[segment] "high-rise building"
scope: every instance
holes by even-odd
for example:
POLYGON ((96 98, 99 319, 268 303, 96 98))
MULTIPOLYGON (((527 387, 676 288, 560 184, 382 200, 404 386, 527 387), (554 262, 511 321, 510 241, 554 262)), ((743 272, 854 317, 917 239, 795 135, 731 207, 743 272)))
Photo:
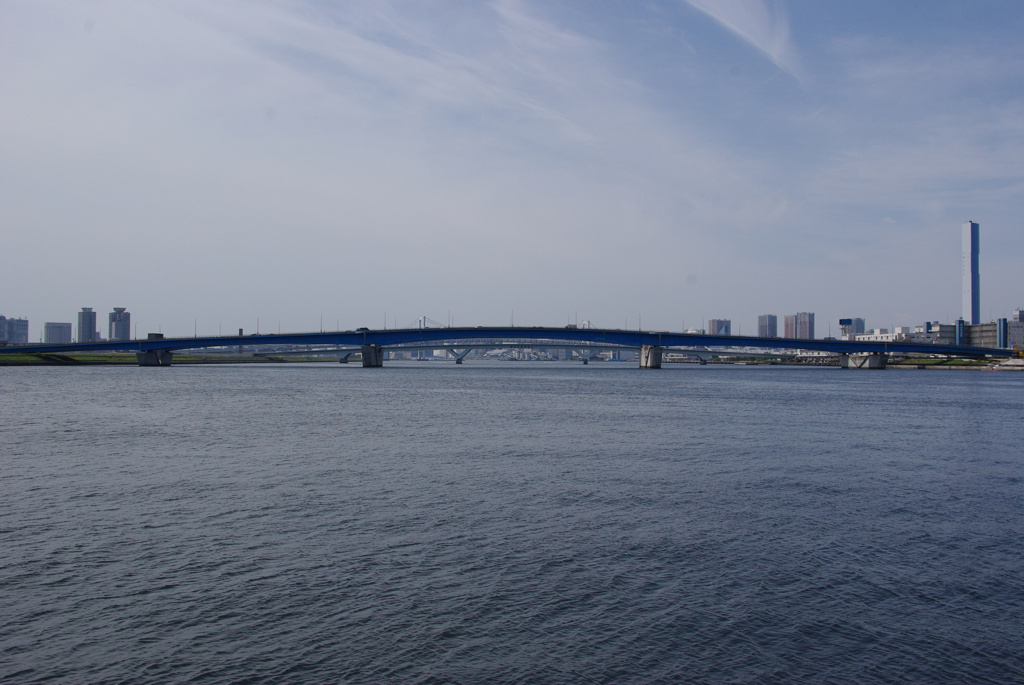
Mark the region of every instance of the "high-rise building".
POLYGON ((962 225, 962 317, 968 324, 980 324, 980 280, 979 257, 979 223, 968 221, 962 225))
POLYGON ((711 319, 708 323, 710 335, 731 335, 731 320, 725 319, 711 319))
POLYGON ((785 315, 784 320, 784 337, 787 338, 793 339, 797 337, 797 319, 796 315, 785 315))
POLYGON ((805 312, 801 312, 796 315, 796 333, 795 337, 799 339, 815 339, 814 324, 814 313, 805 312))
POLYGON ((131 339, 130 322, 130 314, 122 307, 115 307, 108 317, 108 339, 112 341, 116 340, 121 341, 131 339))
POLYGON ((772 338, 777 337, 778 333, 777 316, 770 314, 766 314, 758 316, 758 337, 765 338, 772 338))
POLYGON ((59 344, 72 342, 72 323, 49 322, 44 323, 44 342, 48 344, 59 344))
POLYGON ((1024 309, 1017 308, 1019 309, 1014 310, 1012 318, 1009 320, 1019 322, 1024 322, 1024 309))
POLYGON ((29 324, 27 319, 17 318, 10 318, 0 315, 0 341, 4 341, 13 344, 23 344, 28 342, 28 334, 29 324))
POLYGON ((96 327, 96 316, 91 307, 83 307, 81 312, 78 313, 78 337, 77 342, 82 343, 95 342, 99 340, 99 336, 96 327))

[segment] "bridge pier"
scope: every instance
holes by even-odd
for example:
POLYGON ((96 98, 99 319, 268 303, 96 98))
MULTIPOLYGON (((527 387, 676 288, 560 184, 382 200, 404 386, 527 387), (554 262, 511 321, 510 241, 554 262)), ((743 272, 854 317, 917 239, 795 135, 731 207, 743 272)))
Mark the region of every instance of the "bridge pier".
POLYGON ((663 348, 659 346, 643 345, 640 351, 640 368, 660 369, 662 365, 663 348))
POLYGON ((368 368, 377 368, 383 366, 384 351, 380 345, 361 345, 362 366, 368 368))
POLYGON ((137 352, 136 354, 139 366, 170 366, 173 358, 173 352, 169 350, 148 350, 137 352))
POLYGON ((887 355, 878 353, 855 353, 851 354, 840 354, 840 368, 866 369, 885 369, 887 362, 887 355))

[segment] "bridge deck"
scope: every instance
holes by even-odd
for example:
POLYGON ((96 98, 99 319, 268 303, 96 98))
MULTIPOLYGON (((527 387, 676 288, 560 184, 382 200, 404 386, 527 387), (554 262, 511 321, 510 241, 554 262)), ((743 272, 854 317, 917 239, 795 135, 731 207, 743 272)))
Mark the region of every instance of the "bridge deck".
POLYGON ((0 353, 67 353, 91 351, 168 351, 222 347, 258 347, 274 345, 326 345, 360 347, 364 345, 377 345, 386 348, 398 345, 435 344, 440 347, 462 344, 519 343, 529 342, 537 346, 576 346, 590 344, 640 349, 644 346, 671 347, 744 348, 806 350, 839 353, 919 354, 963 357, 1010 356, 1011 350, 1004 349, 918 343, 764 338, 745 336, 723 336, 653 331, 631 331, 619 329, 596 329, 529 327, 430 328, 272 334, 154 339, 84 343, 14 345, 0 348, 0 353))

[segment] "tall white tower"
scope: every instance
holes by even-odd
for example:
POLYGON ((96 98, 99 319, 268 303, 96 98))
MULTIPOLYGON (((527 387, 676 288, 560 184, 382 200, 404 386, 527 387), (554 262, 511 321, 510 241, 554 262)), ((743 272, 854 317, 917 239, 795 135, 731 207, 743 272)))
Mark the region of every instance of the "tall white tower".
POLYGON ((91 307, 83 307, 81 312, 78 313, 78 342, 97 342, 99 338, 96 327, 96 314, 91 307))
POLYGON ((980 283, 979 260, 979 223, 968 221, 962 225, 962 317, 967 324, 980 324, 980 283))

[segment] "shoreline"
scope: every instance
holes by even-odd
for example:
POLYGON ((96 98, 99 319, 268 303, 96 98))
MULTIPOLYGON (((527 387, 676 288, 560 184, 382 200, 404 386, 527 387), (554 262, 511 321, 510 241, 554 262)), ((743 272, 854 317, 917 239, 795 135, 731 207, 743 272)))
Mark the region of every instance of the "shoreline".
MULTIPOLYGON (((37 354, 0 355, 0 367, 5 366, 137 366, 138 362, 134 353, 64 355, 51 353, 37 354)), ((234 355, 176 355, 172 365, 213 365, 287 363, 337 363, 337 357, 310 357, 234 355)), ((972 361, 955 359, 939 362, 928 360, 925 364, 920 360, 888 364, 886 369, 917 370, 941 370, 1024 371, 1024 359, 1012 359, 996 363, 990 360, 972 361)), ((708 365, 752 366, 838 367, 838 364, 776 361, 729 361, 713 360, 708 365)), ((666 360, 665 364, 695 364, 695 362, 671 361, 666 360)), ((451 360, 430 360, 444 363, 451 360)))

